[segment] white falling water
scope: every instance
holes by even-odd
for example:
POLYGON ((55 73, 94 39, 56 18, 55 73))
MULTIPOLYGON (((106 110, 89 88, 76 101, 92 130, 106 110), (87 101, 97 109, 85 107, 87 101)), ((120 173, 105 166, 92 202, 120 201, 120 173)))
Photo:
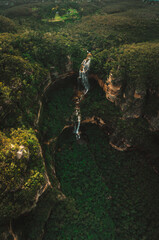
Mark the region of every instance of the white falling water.
POLYGON ((74 126, 74 132, 76 136, 76 139, 79 140, 80 138, 80 132, 79 132, 81 120, 80 105, 79 107, 80 102, 84 96, 85 95, 86 95, 90 88, 90 85, 88 79, 88 73, 90 68, 91 58, 91 53, 89 52, 87 52, 87 58, 82 61, 81 66, 79 72, 79 76, 77 80, 78 82, 78 89, 82 85, 84 89, 79 99, 77 99, 76 104, 75 117, 76 115, 76 122, 74 126))

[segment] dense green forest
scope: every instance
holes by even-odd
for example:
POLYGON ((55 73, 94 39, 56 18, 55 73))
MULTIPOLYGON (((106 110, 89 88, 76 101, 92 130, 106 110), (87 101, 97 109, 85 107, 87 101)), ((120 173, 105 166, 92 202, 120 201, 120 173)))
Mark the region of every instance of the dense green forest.
POLYGON ((122 0, 50 0, 46 1, 20 0, 0 0, 0 240, 150 240, 159 240, 159 234, 159 175, 159 152, 158 148, 159 136, 159 7, 158 1, 122 0), (90 86, 88 93, 79 101, 81 120, 80 130, 81 138, 77 140, 74 133, 76 103, 82 91, 79 87, 77 79, 81 63, 87 56, 87 51, 91 52, 91 63, 88 77, 90 86))

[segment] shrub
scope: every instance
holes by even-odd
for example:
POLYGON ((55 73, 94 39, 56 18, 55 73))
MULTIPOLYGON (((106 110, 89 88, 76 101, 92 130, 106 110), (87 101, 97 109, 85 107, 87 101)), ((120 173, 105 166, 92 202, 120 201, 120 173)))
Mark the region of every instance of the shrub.
POLYGON ((0 33, 7 32, 11 32, 12 33, 16 32, 16 26, 14 22, 10 19, 6 17, 2 16, 0 16, 0 33))
POLYGON ((32 9, 28 7, 24 6, 15 6, 17 7, 13 7, 5 11, 6 16, 9 17, 13 18, 16 17, 27 17, 32 15, 32 9))

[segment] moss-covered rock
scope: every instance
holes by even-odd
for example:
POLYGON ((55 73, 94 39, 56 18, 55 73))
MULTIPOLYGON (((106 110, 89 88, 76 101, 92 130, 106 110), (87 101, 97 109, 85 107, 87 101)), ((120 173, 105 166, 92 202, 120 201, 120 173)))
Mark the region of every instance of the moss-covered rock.
POLYGON ((1 169, 0 182, 1 186, 0 195, 0 211, 1 221, 10 219, 15 218, 21 214, 30 210, 36 202, 39 196, 37 196, 42 189, 46 183, 45 176, 44 178, 45 170, 43 160, 41 153, 40 146, 38 141, 33 130, 28 130, 18 129, 16 130, 12 129, 10 133, 6 133, 1 132, 0 137, 0 165, 1 169), (18 152, 21 151, 22 153, 19 159, 18 152))

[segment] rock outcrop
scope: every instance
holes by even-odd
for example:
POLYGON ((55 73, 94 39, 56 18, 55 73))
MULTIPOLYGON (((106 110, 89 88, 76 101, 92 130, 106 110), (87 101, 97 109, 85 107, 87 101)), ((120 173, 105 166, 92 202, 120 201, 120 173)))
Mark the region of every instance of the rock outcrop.
POLYGON ((120 79, 116 79, 114 78, 112 73, 110 73, 108 78, 106 82, 107 87, 106 90, 106 98, 110 101, 115 103, 118 104, 118 98, 121 93, 121 87, 122 87, 120 79))
POLYGON ((116 131, 110 136, 110 140, 109 142, 112 147, 119 151, 125 151, 132 146, 130 142, 130 140, 129 140, 125 137, 121 135, 123 134, 117 131, 116 131))
POLYGON ((154 132, 155 131, 159 131, 159 110, 156 115, 157 116, 146 116, 146 118, 150 126, 149 129, 154 132))
POLYGON ((1 221, 6 222, 23 214, 30 211, 37 203, 39 198, 46 190, 51 184, 48 178, 43 157, 41 148, 33 130, 27 130, 17 129, 19 130, 14 130, 10 133, 10 137, 8 137, 3 133, 0 132, 0 139, 1 171, 0 180, 1 184, 0 195, 0 211, 1 221), (14 202, 16 198, 16 206, 14 202))
MULTIPOLYGON (((113 72, 110 72, 109 76, 106 81, 102 80, 99 76, 95 75, 90 76, 95 79, 98 83, 105 93, 107 100, 111 102, 120 108, 122 116, 118 121, 122 121, 122 125, 115 128, 113 134, 110 135, 110 145, 114 148, 120 151, 124 151, 128 149, 134 145, 134 140, 132 141, 131 137, 126 137, 128 136, 129 128, 134 128, 134 134, 133 138, 135 138, 135 133, 137 137, 137 132, 135 129, 135 124, 131 122, 138 118, 139 125, 142 120, 148 123, 149 127, 145 129, 145 132, 149 130, 154 132, 159 130, 159 112, 157 109, 157 104, 159 101, 159 93, 158 89, 153 90, 149 89, 145 90, 144 88, 139 88, 136 86, 129 85, 126 81, 122 81, 119 77, 115 77, 117 74, 114 77, 113 72), (127 133, 128 134, 124 135, 125 128, 127 133), (151 109, 152 103, 153 105, 153 109, 151 109)), ((144 130, 144 125, 143 128, 144 130)))

